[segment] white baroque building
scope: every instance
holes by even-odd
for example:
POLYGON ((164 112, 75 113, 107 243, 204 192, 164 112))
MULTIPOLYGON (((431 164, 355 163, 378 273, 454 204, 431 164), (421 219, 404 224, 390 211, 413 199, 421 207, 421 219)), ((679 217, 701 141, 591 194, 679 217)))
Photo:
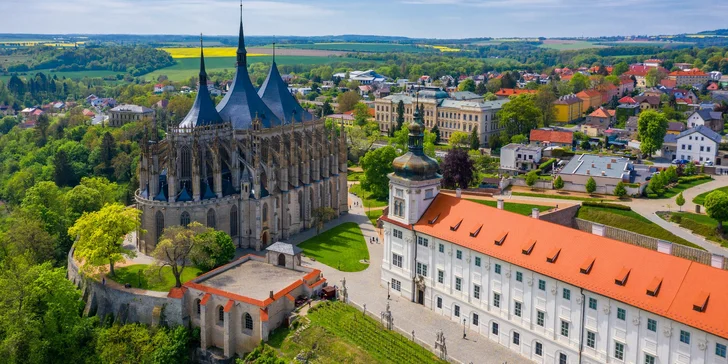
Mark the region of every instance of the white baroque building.
POLYGON ((728 323, 728 271, 543 221, 438 193, 439 177, 436 163, 421 152, 421 120, 418 114, 410 125, 410 152, 394 161, 394 173, 390 174, 390 207, 383 219, 385 233, 381 285, 390 287, 392 292, 445 316, 535 362, 542 363, 636 363, 657 364, 690 363, 727 363, 728 323))

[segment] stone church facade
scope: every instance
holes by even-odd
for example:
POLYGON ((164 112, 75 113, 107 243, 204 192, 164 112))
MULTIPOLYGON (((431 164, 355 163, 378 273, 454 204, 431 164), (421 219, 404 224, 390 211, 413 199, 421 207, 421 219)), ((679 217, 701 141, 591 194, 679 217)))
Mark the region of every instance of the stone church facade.
POLYGON ((195 221, 228 233, 238 247, 262 250, 274 242, 285 239, 313 226, 313 211, 320 207, 331 207, 339 216, 348 212, 347 191, 347 152, 345 131, 326 128, 324 120, 315 118, 299 105, 282 79, 274 61, 268 76, 259 90, 254 89, 248 73, 242 21, 241 17, 236 74, 231 88, 218 106, 214 105, 207 89, 207 79, 202 48, 198 92, 192 109, 179 125, 168 128, 165 139, 158 141, 154 139, 142 146, 139 174, 140 185, 135 197, 138 208, 142 210, 142 228, 146 233, 138 235, 139 250, 149 253, 154 249, 165 227, 176 225, 185 226, 195 221))

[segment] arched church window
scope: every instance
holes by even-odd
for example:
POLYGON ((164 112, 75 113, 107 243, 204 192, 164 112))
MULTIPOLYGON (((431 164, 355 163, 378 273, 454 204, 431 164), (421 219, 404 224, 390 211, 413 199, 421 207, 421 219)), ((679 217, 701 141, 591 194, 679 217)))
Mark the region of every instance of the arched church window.
POLYGON ((252 317, 249 313, 245 313, 244 316, 244 328, 247 330, 252 330, 253 328, 253 321, 252 317))
POLYGON ((196 311, 197 315, 199 316, 201 312, 201 301, 200 299, 196 299, 195 301, 196 311))
POLYGON ((265 203, 263 204, 262 213, 262 220, 264 223, 268 221, 268 208, 267 203, 265 203))
POLYGON ((207 226, 214 229, 216 228, 216 218, 214 208, 213 210, 212 208, 208 210, 207 215, 207 226))
POLYGON ((189 213, 185 211, 181 214, 180 223, 181 226, 186 227, 190 224, 190 217, 189 213))
POLYGON ((220 324, 224 323, 224 310, 223 306, 218 306, 218 321, 220 324))
POLYGON ((164 216, 161 211, 157 211, 155 215, 156 233, 156 238, 158 242, 161 237, 163 232, 164 226, 164 216))
POLYGON ((191 179, 191 167, 192 161, 190 148, 186 146, 181 149, 181 179, 191 179))
POLYGON ((232 206, 230 213, 230 237, 234 237, 238 235, 238 217, 237 206, 232 206))

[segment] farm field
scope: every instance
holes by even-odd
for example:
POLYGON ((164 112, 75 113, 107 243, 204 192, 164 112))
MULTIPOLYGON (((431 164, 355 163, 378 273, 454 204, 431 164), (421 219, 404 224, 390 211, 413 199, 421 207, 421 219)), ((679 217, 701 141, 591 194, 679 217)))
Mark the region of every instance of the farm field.
MULTIPOLYGON (((52 76, 56 76, 60 78, 64 77, 72 79, 81 79, 86 77, 93 78, 100 78, 114 76, 118 74, 122 74, 125 72, 120 72, 104 70, 71 71, 67 72, 51 72, 48 68, 43 70, 35 70, 22 73, 18 76, 25 80, 29 77, 33 77, 36 73, 41 72, 47 75, 52 76)), ((6 82, 10 79, 11 75, 0 75, 0 81, 6 82)))
MULTIPOLYGON (((158 76, 165 75, 172 81, 183 81, 195 75, 199 72, 199 57, 194 58, 183 58, 177 59, 175 65, 154 71, 142 76, 148 79, 157 79, 158 76)), ((277 55, 276 58, 277 65, 289 65, 298 64, 313 65, 326 64, 338 62, 361 62, 361 60, 352 58, 340 57, 291 56, 282 56, 277 55)), ((207 72, 221 71, 226 69, 231 71, 235 68, 236 57, 208 57, 205 49, 205 60, 207 72)), ((248 63, 263 62, 272 63, 272 56, 265 55, 253 56, 248 55, 248 63)))
MULTIPOLYGON (((195 58, 199 58, 200 52, 199 47, 179 47, 175 48, 156 48, 170 54, 174 59, 195 58)), ((221 57, 236 57, 237 47, 207 47, 205 50, 205 56, 210 58, 221 57)), ((249 57, 261 56, 262 54, 248 53, 249 57)))
POLYGON ((695 44, 691 42, 667 41, 642 41, 629 40, 625 41, 621 41, 605 42, 599 44, 607 46, 658 46, 679 45, 688 45, 695 44))
POLYGON ((408 44, 380 43, 348 43, 342 42, 340 43, 324 43, 302 44, 284 44, 276 45, 276 47, 284 48, 305 49, 328 50, 337 51, 360 52, 404 52, 417 53, 426 52, 432 50, 425 47, 408 44))
POLYGON ((594 43, 589 41, 571 40, 552 39, 548 39, 543 41, 543 43, 538 47, 559 50, 577 50, 593 48, 603 48, 607 47, 607 46, 594 43))

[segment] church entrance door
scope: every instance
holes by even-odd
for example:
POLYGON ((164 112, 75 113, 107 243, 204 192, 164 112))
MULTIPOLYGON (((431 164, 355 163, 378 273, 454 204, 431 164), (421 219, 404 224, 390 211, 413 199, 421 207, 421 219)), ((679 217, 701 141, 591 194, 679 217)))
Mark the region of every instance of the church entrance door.
POLYGON ((278 257, 278 265, 281 266, 285 266, 286 264, 286 259, 284 254, 280 253, 278 257))
POLYGON ((424 305, 424 291, 423 289, 419 289, 417 292, 417 303, 423 305, 424 305))

